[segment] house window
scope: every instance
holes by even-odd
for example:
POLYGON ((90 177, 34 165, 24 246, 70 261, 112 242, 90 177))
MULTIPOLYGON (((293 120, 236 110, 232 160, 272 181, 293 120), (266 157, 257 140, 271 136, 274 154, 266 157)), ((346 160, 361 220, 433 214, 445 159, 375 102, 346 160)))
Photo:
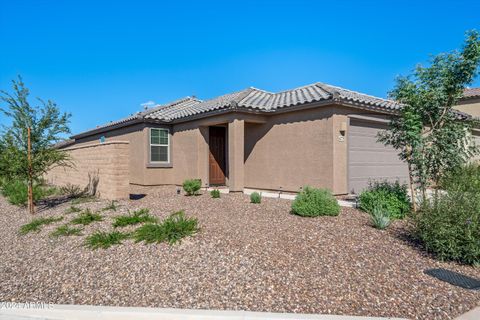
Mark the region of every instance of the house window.
POLYGON ((170 154, 169 145, 170 141, 169 136, 169 129, 150 128, 150 163, 170 163, 170 154))

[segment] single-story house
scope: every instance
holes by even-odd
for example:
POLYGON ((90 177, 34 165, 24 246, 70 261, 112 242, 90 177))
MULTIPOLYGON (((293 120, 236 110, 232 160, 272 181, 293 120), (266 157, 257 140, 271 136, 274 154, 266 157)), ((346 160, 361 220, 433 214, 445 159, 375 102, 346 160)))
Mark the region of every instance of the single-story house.
POLYGON ((476 118, 480 118, 480 88, 465 88, 462 99, 461 98, 456 107, 457 110, 467 113, 476 118))
MULTIPOLYGON (((72 151, 76 160, 90 163, 81 167, 81 179, 86 177, 86 171, 95 169, 109 179, 110 190, 114 184, 163 185, 181 185, 185 179, 200 178, 204 186, 227 186, 231 192, 242 192, 245 188, 261 190, 279 190, 289 192, 296 192, 305 185, 327 188, 337 195, 357 193, 366 187, 370 179, 407 180, 407 166, 398 159, 396 151, 377 142, 377 133, 387 127, 390 117, 398 112, 400 106, 396 102, 322 83, 313 84, 277 93, 251 88, 203 101, 195 97, 187 97, 142 111, 120 120, 74 135, 70 143, 63 145, 63 149, 72 151), (95 155, 84 155, 87 150, 95 155)), ((74 173, 57 169, 49 177, 53 182, 62 183, 69 182, 74 173)), ((124 188, 112 193, 109 198, 117 198, 126 192, 124 188)), ((111 192, 104 184, 103 194, 111 192)))

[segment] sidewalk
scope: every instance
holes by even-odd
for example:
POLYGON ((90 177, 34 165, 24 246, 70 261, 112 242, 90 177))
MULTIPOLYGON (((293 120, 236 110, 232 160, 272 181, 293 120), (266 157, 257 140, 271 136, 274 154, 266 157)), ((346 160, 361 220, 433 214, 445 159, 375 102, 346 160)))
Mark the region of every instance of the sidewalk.
POLYGON ((145 308, 131 307, 119 307, 76 305, 51 305, 41 309, 36 309, 19 307, 13 308, 7 308, 2 304, 0 311, 0 320, 28 320, 33 319, 58 320, 62 319, 83 320, 100 320, 115 319, 122 320, 126 319, 145 320, 156 319, 169 320, 173 319, 178 320, 219 320, 223 319, 232 320, 334 320, 367 320, 398 319, 400 318, 359 317, 353 316, 329 315, 294 314, 239 311, 196 310, 182 309, 145 308))

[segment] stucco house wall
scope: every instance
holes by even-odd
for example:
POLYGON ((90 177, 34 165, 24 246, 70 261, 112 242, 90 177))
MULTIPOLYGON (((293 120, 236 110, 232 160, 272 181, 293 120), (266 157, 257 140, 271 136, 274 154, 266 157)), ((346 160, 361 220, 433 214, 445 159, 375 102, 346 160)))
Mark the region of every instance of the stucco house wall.
POLYGON ((328 188, 335 194, 348 194, 347 170, 348 138, 348 116, 352 114, 376 115, 374 112, 332 105, 304 109, 280 113, 266 117, 261 115, 236 113, 224 114, 171 125, 148 123, 136 124, 79 139, 74 143, 76 147, 98 142, 103 135, 106 142, 119 141, 128 141, 130 157, 129 168, 129 180, 130 184, 149 185, 181 185, 185 179, 194 178, 202 179, 203 184, 208 183, 208 163, 209 147, 208 134, 209 126, 218 125, 234 128, 243 128, 234 138, 231 129, 227 130, 227 186, 233 187, 234 179, 232 172, 238 173, 235 179, 240 189, 245 188, 288 191, 295 192, 305 185, 328 188), (170 163, 159 165, 149 163, 149 130, 156 127, 170 129, 170 163), (244 152, 239 152, 238 148, 242 148, 244 152), (235 170, 231 169, 235 165, 235 170))
POLYGON ((480 97, 476 98, 472 98, 459 101, 458 105, 455 108, 460 111, 464 112, 473 116, 473 117, 480 118, 480 97))

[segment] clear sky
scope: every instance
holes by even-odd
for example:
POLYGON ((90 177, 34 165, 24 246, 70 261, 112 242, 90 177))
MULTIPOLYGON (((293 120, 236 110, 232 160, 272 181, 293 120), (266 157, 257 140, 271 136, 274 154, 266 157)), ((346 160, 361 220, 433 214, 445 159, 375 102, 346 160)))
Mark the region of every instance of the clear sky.
POLYGON ((467 29, 480 29, 480 1, 420 1, 261 1, 100 1, 44 1, 0 0, 0 89, 10 90, 10 80, 20 73, 34 96, 55 100, 62 110, 73 113, 71 129, 76 133, 141 110, 140 104, 152 100, 161 104, 190 94, 205 99, 251 86, 272 91, 283 90, 319 81, 378 96, 385 97, 393 85, 395 76, 408 73, 417 63, 427 61, 430 55, 459 48, 467 29))

